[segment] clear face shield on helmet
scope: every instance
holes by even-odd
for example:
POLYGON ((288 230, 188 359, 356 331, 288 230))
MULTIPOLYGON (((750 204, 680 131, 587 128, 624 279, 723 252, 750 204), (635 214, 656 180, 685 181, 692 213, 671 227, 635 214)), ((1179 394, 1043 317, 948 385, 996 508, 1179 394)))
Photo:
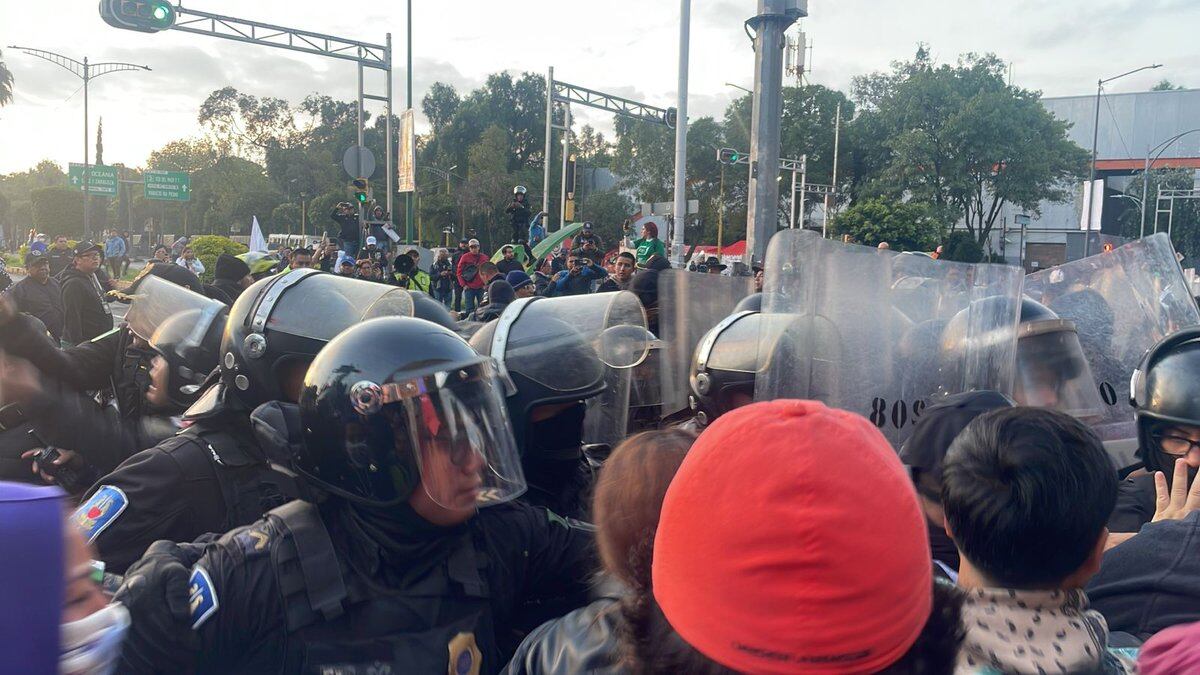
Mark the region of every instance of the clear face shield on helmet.
POLYGON ((352 385, 349 392, 354 410, 365 418, 380 415, 392 432, 393 454, 381 456, 368 434, 363 435, 357 449, 365 456, 351 459, 351 465, 359 465, 362 483, 369 485, 366 494, 379 501, 391 501, 407 492, 409 460, 419 473, 421 487, 433 502, 452 511, 507 502, 525 492, 526 484, 501 393, 491 363, 485 362, 383 384, 363 380, 352 385))
POLYGON ((251 327, 257 331, 275 331, 299 337, 328 341, 350 326, 372 318, 388 316, 413 316, 413 299, 406 290, 366 281, 301 269, 289 272, 267 291, 251 317, 251 327), (287 292, 289 288, 302 282, 302 292, 287 292))
POLYGON ((1018 335, 1013 397, 1021 405, 1054 409, 1079 418, 1100 416, 1104 407, 1073 323, 1065 320, 1044 320, 1024 324, 1020 327, 1018 335))
POLYGON ((125 318, 130 330, 148 343, 163 324, 176 315, 185 312, 196 312, 196 321, 193 345, 198 345, 215 319, 222 313, 225 307, 221 302, 211 299, 154 275, 146 275, 139 281, 125 318))
POLYGON ((498 321, 492 340, 491 353, 499 356, 501 373, 509 396, 517 394, 516 385, 508 373, 517 372, 550 391, 556 401, 564 402, 574 395, 587 399, 583 443, 612 444, 623 439, 627 423, 630 391, 630 370, 643 363, 650 347, 652 335, 647 331, 645 313, 636 295, 627 291, 616 292, 553 298, 519 299, 510 305, 498 321))

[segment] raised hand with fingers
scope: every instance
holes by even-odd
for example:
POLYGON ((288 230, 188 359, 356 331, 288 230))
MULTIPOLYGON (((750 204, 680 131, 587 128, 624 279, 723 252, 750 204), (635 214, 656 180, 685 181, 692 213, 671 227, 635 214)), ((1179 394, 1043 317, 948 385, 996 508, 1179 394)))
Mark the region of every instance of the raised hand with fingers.
POLYGON ((1185 459, 1180 458, 1175 461, 1172 483, 1168 491, 1165 475, 1161 472, 1155 472, 1156 508, 1152 522, 1163 520, 1181 520, 1193 511, 1200 508, 1200 480, 1193 480, 1189 487, 1188 480, 1188 464, 1185 459))

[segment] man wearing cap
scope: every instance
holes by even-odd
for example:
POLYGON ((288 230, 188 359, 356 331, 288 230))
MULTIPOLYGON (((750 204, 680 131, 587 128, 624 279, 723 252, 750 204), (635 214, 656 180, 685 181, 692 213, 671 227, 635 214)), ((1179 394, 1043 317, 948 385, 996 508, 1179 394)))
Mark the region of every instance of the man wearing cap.
POLYGON ((63 272, 72 266, 74 257, 74 253, 70 247, 66 235, 57 235, 54 240, 53 245, 46 250, 50 263, 50 272, 51 276, 58 277, 61 281, 63 272))
POLYGON ((37 251, 31 251, 25 257, 24 262, 28 276, 15 284, 8 292, 18 311, 32 315, 41 321, 56 341, 61 339, 64 326, 64 313, 61 283, 50 275, 48 255, 37 251))
POLYGON ((457 276, 458 264, 462 256, 469 251, 469 238, 464 237, 459 241, 457 249, 451 252, 451 274, 454 284, 452 309, 456 312, 461 311, 463 291, 463 288, 457 276))
POLYGON ((76 345, 87 341, 113 329, 113 321, 111 313, 103 298, 103 292, 95 273, 102 265, 102 250, 100 246, 89 241, 81 241, 75 247, 72 267, 64 271, 62 277, 62 296, 64 315, 64 327, 62 339, 68 344, 76 345))
POLYGON ((368 236, 365 241, 365 244, 359 254, 358 259, 369 259, 386 272, 387 274, 388 262, 385 251, 379 247, 377 238, 374 236, 368 236))
POLYGON ((465 302, 463 310, 468 315, 472 313, 482 300, 485 283, 480 267, 489 260, 487 256, 480 252, 480 242, 476 239, 470 239, 467 243, 468 251, 460 256, 456 269, 457 278, 462 288, 465 302))
POLYGON ((342 240, 343 248, 347 255, 353 257, 357 256, 361 239, 361 230, 356 209, 350 202, 343 201, 338 203, 331 213, 330 217, 338 226, 337 236, 342 240))
POLYGON ((517 299, 536 295, 536 286, 532 278, 525 271, 516 270, 508 273, 505 277, 505 280, 513 289, 517 299))
POLYGON ((246 262, 235 256, 225 253, 221 253, 215 263, 213 284, 205 287, 206 295, 231 307, 243 290, 254 283, 249 266, 246 262))
POLYGON ((593 226, 591 222, 585 222, 580 233, 574 238, 573 247, 576 251, 583 251, 587 248, 587 254, 595 260, 598 256, 595 252, 603 252, 603 240, 593 232, 593 226))

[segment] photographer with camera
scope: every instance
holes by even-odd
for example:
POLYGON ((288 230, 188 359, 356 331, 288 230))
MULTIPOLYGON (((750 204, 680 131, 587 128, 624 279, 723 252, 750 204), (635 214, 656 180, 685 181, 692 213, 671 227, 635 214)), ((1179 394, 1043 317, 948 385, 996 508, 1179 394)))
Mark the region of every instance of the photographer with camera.
POLYGON ((593 282, 602 281, 609 275, 603 267, 598 265, 590 258, 582 256, 572 252, 567 258, 567 269, 556 274, 552 282, 555 296, 564 296, 586 294, 590 293, 593 282))
POLYGON ((343 249, 348 257, 356 257, 362 240, 357 211, 353 204, 344 200, 336 205, 330 216, 339 226, 339 238, 343 244, 343 249))

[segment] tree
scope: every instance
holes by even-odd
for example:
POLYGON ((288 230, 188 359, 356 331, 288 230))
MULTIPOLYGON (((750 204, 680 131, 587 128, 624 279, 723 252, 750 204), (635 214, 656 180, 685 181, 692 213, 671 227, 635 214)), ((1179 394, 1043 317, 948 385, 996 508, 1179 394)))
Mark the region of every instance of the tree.
POLYGON ((964 54, 955 66, 934 64, 923 47, 912 62, 893 64, 893 72, 855 79, 856 97, 866 109, 854 121, 858 146, 876 146, 875 154, 857 158, 859 195, 903 196, 930 205, 936 217, 962 218, 969 233, 981 244, 987 240, 1005 204, 1012 203, 1033 214, 1041 201, 1065 201, 1069 187, 1084 176, 1089 154, 1067 138, 1068 124, 1052 116, 1040 103, 1040 93, 1005 84, 1005 65, 994 55, 964 54))
MULTIPOLYGON (((1188 199, 1174 200, 1173 215, 1170 219, 1171 238, 1174 247, 1190 261, 1185 266, 1194 266, 1200 258, 1200 200, 1188 199)), ((1159 189, 1167 190, 1171 189, 1184 190, 1193 188, 1193 172, 1189 169, 1168 169, 1153 169, 1148 175, 1148 188, 1146 193, 1148 200, 1145 233, 1149 235, 1155 233, 1155 200, 1159 189)), ((1127 208, 1119 217, 1123 237, 1134 238, 1141 236, 1141 212, 1139 208, 1127 208)), ((1126 194, 1138 200, 1142 197, 1141 180, 1130 181, 1126 194)), ((1158 230, 1166 232, 1168 225, 1167 214, 1158 217, 1158 230)), ((1131 200, 1110 200, 1120 205, 1133 204, 1131 200)))
POLYGON ((62 185, 50 187, 38 188, 29 191, 29 197, 32 209, 32 217, 39 230, 55 235, 64 234, 73 239, 79 239, 83 233, 83 195, 81 191, 62 185))
POLYGON ((1151 88, 1151 91, 1163 91, 1182 90, 1185 88, 1181 85, 1175 85, 1169 80, 1164 78, 1151 88))
POLYGON ((12 72, 7 66, 2 57, 2 53, 0 53, 0 108, 12 102, 13 98, 14 77, 12 72))
POLYGON ((849 235, 855 242, 869 246, 875 246, 882 242, 888 242, 892 250, 903 251, 932 251, 942 238, 943 227, 928 205, 923 203, 896 201, 882 196, 859 201, 840 213, 831 221, 830 230, 834 236, 849 235))
POLYGON ((622 226, 625 220, 632 216, 635 210, 633 203, 627 197, 616 191, 605 191, 586 195, 580 202, 576 209, 577 221, 587 220, 593 223, 596 232, 603 240, 606 247, 611 248, 616 246, 622 238, 622 226))

